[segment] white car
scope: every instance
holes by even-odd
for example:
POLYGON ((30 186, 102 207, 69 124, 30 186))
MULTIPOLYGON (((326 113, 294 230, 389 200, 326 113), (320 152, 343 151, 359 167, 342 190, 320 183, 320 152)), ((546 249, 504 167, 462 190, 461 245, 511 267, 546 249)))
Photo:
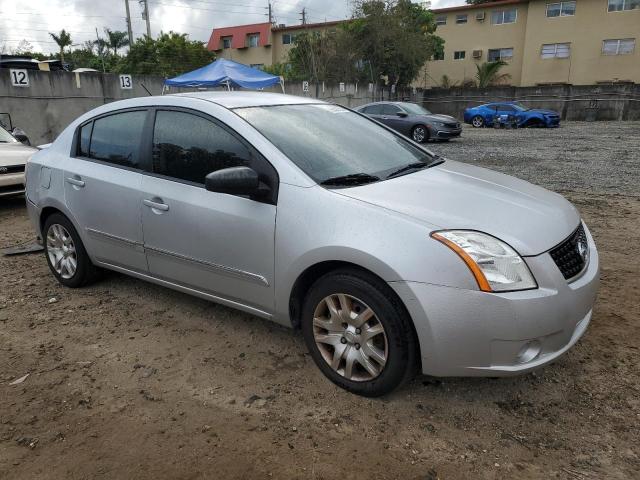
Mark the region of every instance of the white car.
POLYGON ((8 132, 4 128, 0 127, 0 197, 16 195, 24 193, 25 189, 25 168, 28 158, 35 153, 38 149, 23 145, 8 132))

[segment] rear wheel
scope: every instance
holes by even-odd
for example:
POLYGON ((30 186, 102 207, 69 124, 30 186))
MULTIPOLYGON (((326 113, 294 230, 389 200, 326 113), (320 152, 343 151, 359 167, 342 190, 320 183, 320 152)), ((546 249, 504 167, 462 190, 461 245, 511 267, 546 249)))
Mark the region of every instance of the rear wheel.
POLYGON ((412 138, 415 142, 419 143, 423 143, 429 140, 429 131, 427 127, 423 125, 418 125, 413 128, 412 133, 412 138))
POLYGON ((485 124, 485 122, 482 116, 478 115, 476 115, 471 119, 471 123, 473 127, 478 128, 480 128, 484 126, 485 124))
POLYGON ((357 270, 345 270, 331 273, 320 278, 311 288, 304 302, 302 325, 303 336, 314 360, 322 372, 337 385, 351 392, 366 396, 379 396, 391 392, 414 373, 416 361, 416 341, 410 318, 392 290, 383 282, 373 276, 357 270))
POLYGON ((92 263, 77 232, 71 222, 63 214, 55 213, 46 218, 43 230, 44 236, 45 255, 50 269, 58 281, 65 286, 75 288, 86 285, 95 279, 97 275, 96 267, 92 263))

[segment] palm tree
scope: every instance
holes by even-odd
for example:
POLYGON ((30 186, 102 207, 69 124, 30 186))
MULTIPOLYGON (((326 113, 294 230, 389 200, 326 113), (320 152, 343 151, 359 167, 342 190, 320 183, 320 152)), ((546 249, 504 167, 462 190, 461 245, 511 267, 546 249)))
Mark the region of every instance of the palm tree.
POLYGON ((107 42, 108 47, 112 48, 114 55, 118 55, 117 54, 118 49, 122 48, 130 44, 127 32, 117 31, 112 31, 105 27, 105 33, 107 36, 106 44, 107 42))
POLYGON ((495 60, 497 61, 487 62, 476 66, 477 70, 476 75, 477 86, 480 88, 484 88, 488 86, 496 84, 511 78, 511 75, 507 73, 500 73, 501 69, 508 64, 501 60, 495 60))
POLYGON ((57 35, 53 33, 49 33, 50 35, 60 48, 60 59, 64 64, 64 48, 68 47, 68 46, 72 45, 72 40, 70 34, 64 29, 57 35))

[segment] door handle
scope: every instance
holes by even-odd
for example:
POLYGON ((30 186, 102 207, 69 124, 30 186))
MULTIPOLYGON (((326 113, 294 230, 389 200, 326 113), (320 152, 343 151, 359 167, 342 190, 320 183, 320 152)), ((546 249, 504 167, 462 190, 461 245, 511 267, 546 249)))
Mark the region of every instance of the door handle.
POLYGON ((169 211, 169 205, 151 200, 147 199, 143 200, 144 205, 145 205, 153 209, 159 210, 162 211, 169 211))
POLYGON ((79 179, 80 178, 69 177, 66 179, 67 183, 77 187, 82 188, 85 186, 85 182, 79 179))

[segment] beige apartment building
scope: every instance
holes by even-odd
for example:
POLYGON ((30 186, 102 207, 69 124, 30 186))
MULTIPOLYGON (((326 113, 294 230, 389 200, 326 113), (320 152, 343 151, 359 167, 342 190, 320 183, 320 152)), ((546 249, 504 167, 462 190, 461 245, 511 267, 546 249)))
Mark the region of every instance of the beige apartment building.
MULTIPOLYGON (((511 75, 507 83, 514 86, 531 86, 549 84, 566 84, 581 85, 620 82, 640 82, 640 0, 503 0, 489 3, 446 8, 433 10, 438 25, 436 33, 445 40, 444 55, 429 61, 414 83, 417 87, 430 88, 441 86, 444 74, 453 82, 462 83, 475 77, 477 63, 501 59, 508 63, 503 72, 511 75)), ((316 31, 334 28, 341 22, 288 26, 265 23, 214 29, 207 47, 222 57, 257 67, 287 62, 288 54, 296 35, 304 31, 316 31)))
POLYGON ((438 27, 436 33, 445 40, 444 55, 427 63, 421 77, 415 80, 417 85, 427 88, 441 85, 444 74, 452 81, 461 83, 475 76, 477 63, 501 59, 507 62, 504 72, 512 75, 507 84, 518 86, 532 86, 544 84, 567 84, 580 85, 617 82, 640 82, 640 53, 637 43, 640 39, 640 0, 505 0, 491 3, 434 10, 438 27))

